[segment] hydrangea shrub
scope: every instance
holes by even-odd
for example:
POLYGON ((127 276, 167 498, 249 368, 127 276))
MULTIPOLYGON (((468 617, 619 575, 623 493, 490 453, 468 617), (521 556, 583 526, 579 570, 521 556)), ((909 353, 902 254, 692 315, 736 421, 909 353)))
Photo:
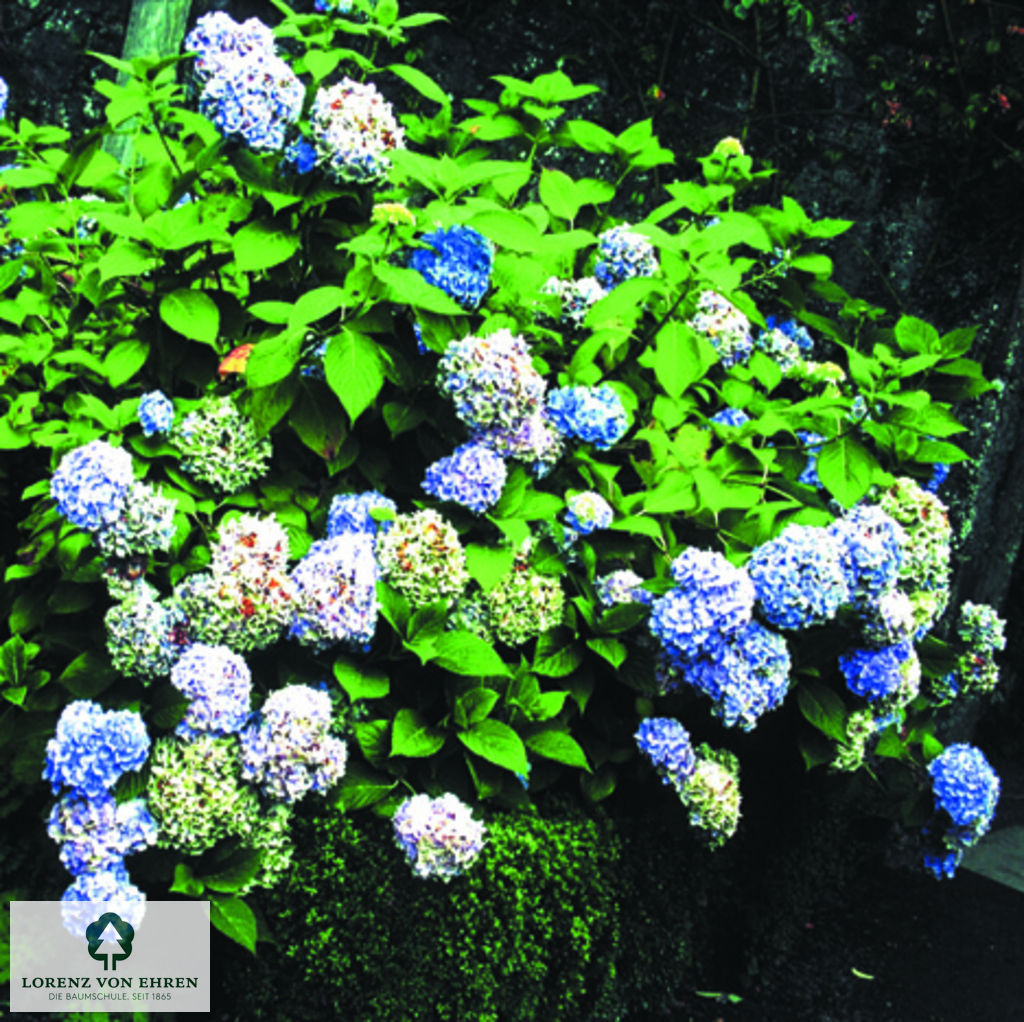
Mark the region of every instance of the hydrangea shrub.
MULTIPOLYGON (((925 321, 865 306, 832 280, 827 247, 850 223, 809 217, 792 199, 762 205, 756 191, 767 175, 730 139, 701 161, 701 181, 670 180, 675 159, 644 121, 617 135, 573 114, 573 102, 597 90, 554 70, 529 81, 500 75, 498 99, 469 99, 461 121, 452 98, 410 64, 382 62, 428 15, 403 16, 394 2, 283 12, 277 27, 212 12, 196 22, 178 58, 136 61, 126 84, 99 83, 109 102, 101 134, 138 130, 131 179, 100 147, 51 127, 0 121, 4 382, 0 450, 39 449, 50 470, 25 481, 21 547, 5 578, 15 586, 2 679, 6 713, 46 730, 7 728, 28 799, 44 777, 61 796, 49 824, 74 879, 67 902, 95 892, 141 904, 123 860, 153 842, 171 852, 163 889, 212 899, 213 923, 251 949, 261 932, 241 894, 274 884, 289 867, 292 806, 309 795, 328 813, 371 811, 394 819, 395 855, 457 887, 481 853, 489 807, 524 807, 547 788, 599 803, 648 760, 675 789, 698 838, 716 848, 740 828, 742 735, 787 712, 805 718, 799 749, 808 766, 877 770, 900 792, 931 761, 939 818, 924 834, 952 854, 995 804, 961 823, 932 719, 949 700, 995 689, 1003 625, 993 607, 949 608, 951 528, 934 469, 964 459, 954 405, 989 388, 969 351, 973 330, 941 333, 925 321), (613 184, 551 168, 558 152, 608 158, 621 180, 665 180, 658 205, 617 218, 613 184), (692 748, 687 728, 710 713, 722 740, 692 748)), ((976 762, 967 787, 995 790, 976 762)))

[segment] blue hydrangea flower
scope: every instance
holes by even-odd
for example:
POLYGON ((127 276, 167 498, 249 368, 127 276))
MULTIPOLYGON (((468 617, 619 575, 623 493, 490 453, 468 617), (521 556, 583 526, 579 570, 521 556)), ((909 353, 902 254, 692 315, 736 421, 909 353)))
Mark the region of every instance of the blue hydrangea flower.
POLYGON ((709 421, 721 427, 737 428, 741 427, 750 421, 750 417, 744 410, 728 406, 711 417, 709 421))
POLYGON ((650 631, 662 644, 670 657, 682 660, 694 658, 709 644, 737 631, 750 622, 755 597, 754 588, 745 570, 733 566, 722 554, 689 547, 672 562, 672 574, 678 586, 653 602, 649 625, 650 631))
POLYGON ((957 868, 962 860, 962 851, 948 851, 937 854, 925 854, 923 861, 925 867, 936 879, 953 878, 957 868))
POLYGON ((159 389, 145 394, 139 399, 138 418, 143 430, 144 435, 148 437, 169 432, 173 424, 174 418, 174 409, 172 401, 159 389))
POLYGON ((352 10, 352 4, 351 0, 315 0, 314 4, 314 8, 318 13, 349 14, 352 10))
POLYGON ((0 121, 6 117, 9 96, 9 88, 4 78, 0 77, 0 121))
POLYGON ((650 606, 654 598, 654 593, 642 588, 643 579, 630 569, 621 569, 596 579, 595 588, 598 599, 603 606, 609 607, 621 604, 637 603, 650 606))
POLYGON ((268 798, 290 804, 299 800, 310 790, 323 793, 338 781, 345 772, 347 750, 343 741, 329 733, 332 723, 331 699, 326 691, 303 685, 289 685, 269 695, 260 712, 260 720, 243 731, 240 736, 241 778, 259 786, 268 798))
POLYGON ((680 662, 676 669, 685 681, 701 691, 713 701, 713 714, 727 727, 738 725, 745 731, 751 730, 757 723, 761 715, 779 706, 788 692, 791 661, 785 639, 755 622, 751 623, 719 642, 710 644, 699 657, 680 662))
POLYGON ((609 449, 622 438, 629 426, 629 418, 616 391, 609 384, 602 384, 594 387, 578 386, 555 389, 548 397, 547 410, 552 423, 559 432, 568 437, 574 437, 593 444, 600 450, 609 449))
POLYGON ((794 342, 802 355, 807 356, 812 355, 814 348, 814 342, 806 328, 794 320, 782 320, 778 317, 768 316, 766 320, 766 326, 769 331, 779 331, 794 342))
POLYGON ((58 511, 73 524, 88 531, 98 532, 113 524, 122 512, 127 495, 134 481, 131 456, 124 449, 114 447, 102 440, 95 440, 64 455, 51 480, 51 494, 56 501, 58 511))
POLYGON ((383 176, 390 167, 389 152, 406 146, 404 132, 396 120, 391 106, 372 83, 361 83, 346 77, 339 82, 319 89, 310 113, 310 123, 319 164, 335 181, 372 182, 383 176))
POLYGON ((629 229, 631 225, 623 224, 602 232, 598 239, 599 249, 598 261, 595 265, 594 275, 601 286, 609 290, 628 279, 653 276, 658 270, 658 261, 652 244, 648 238, 629 229))
POLYGON ((195 52, 194 70, 201 83, 226 72, 241 60, 249 57, 272 56, 276 52, 272 29, 257 18, 250 18, 240 24, 223 11, 212 11, 200 17, 185 39, 184 48, 186 52, 195 52))
POLYGON ((243 658, 226 647, 196 643, 184 652, 171 671, 170 680, 175 687, 191 700, 185 715, 175 731, 180 737, 191 738, 206 733, 221 736, 238 732, 250 717, 251 674, 243 658))
POLYGON ((288 128, 297 122, 301 114, 305 93, 303 84, 284 60, 272 54, 258 53, 230 62, 221 72, 207 81, 199 100, 199 111, 211 120, 226 138, 239 140, 255 151, 278 151, 283 149, 288 128))
POLYGON ((882 593, 875 599, 859 608, 861 633, 866 642, 875 646, 885 646, 898 644, 914 637, 917 627, 914 616, 914 606, 909 596, 901 590, 893 589, 882 593))
POLYGON ((793 524, 786 527, 780 536, 755 549, 746 566, 755 588, 759 610, 770 624, 778 628, 793 630, 823 624, 832 619, 841 605, 849 602, 849 590, 843 570, 841 548, 826 529, 793 524))
POLYGON ((376 589, 378 574, 373 538, 365 533, 345 533, 315 543, 293 570, 291 577, 295 593, 289 636, 317 650, 323 650, 340 643, 359 648, 367 646, 374 636, 378 612, 376 589))
POLYGON ((415 875, 422 878, 434 878, 446 883, 466 870, 481 853, 486 837, 484 824, 472 817, 470 808, 451 792, 432 799, 429 795, 419 794, 405 799, 397 808, 392 819, 395 839, 399 848, 405 853, 415 875))
POLYGON ((468 337, 450 342, 438 365, 437 385, 440 392, 453 401, 457 415, 472 431, 485 431, 493 428, 507 430, 515 428, 539 408, 546 389, 545 381, 533 366, 529 350, 524 339, 506 329, 502 329, 486 337, 468 337))
POLYGON ((455 502, 479 515, 496 504, 500 498, 507 476, 505 461, 486 444, 470 442, 460 446, 449 457, 438 460, 428 467, 422 485, 426 492, 437 499, 455 502))
POLYGON ((937 463, 933 465, 932 477, 923 485, 925 490, 932 493, 937 493, 948 477, 950 469, 948 464, 937 463))
POLYGON ((800 350, 796 342, 783 331, 776 329, 769 329, 764 331, 759 331, 754 343, 756 349, 772 359, 783 373, 788 373, 801 363, 802 359, 800 350))
POLYGON ((852 601, 858 607, 865 606, 896 585, 903 560, 903 547, 906 541, 904 530, 894 519, 879 507, 861 504, 850 510, 829 527, 829 534, 840 544, 842 564, 852 601))
POLYGON ((541 288, 542 293, 559 297, 561 302, 560 321, 578 328, 582 327, 587 314, 594 304, 606 296, 609 292, 593 277, 586 277, 575 280, 563 280, 556 277, 550 277, 541 288))
POLYGON ((156 843, 158 828, 143 799, 135 799, 119 804, 109 793, 92 798, 69 794, 55 804, 49 817, 47 831, 49 836, 61 845, 60 858, 66 869, 74 876, 106 870, 119 864, 125 856, 142 850, 156 843))
POLYGON ((614 520, 614 511, 602 496, 592 491, 586 491, 566 498, 566 523, 574 532, 583 535, 588 535, 598 530, 608 528, 614 520))
POLYGON ((429 284, 439 288, 465 308, 476 309, 489 287, 495 251, 494 246, 486 237, 470 227, 456 225, 448 229, 440 228, 424 235, 422 240, 430 245, 430 249, 415 249, 409 260, 410 267, 420 273, 429 284))
POLYGON ((64 786, 85 798, 98 798, 107 792, 125 772, 138 770, 145 763, 150 746, 150 739, 141 716, 133 711, 105 711, 93 701, 78 700, 66 705, 58 721, 55 736, 47 743, 43 779, 49 781, 55 794, 64 786))
POLYGON ((282 165, 287 169, 293 168, 297 174, 304 175, 312 171, 316 165, 317 155, 315 148, 304 138, 298 138, 286 148, 282 160, 282 165))
POLYGON ((916 652, 912 644, 908 641, 877 649, 855 649, 839 657, 839 665, 848 688, 857 695, 871 702, 894 695, 904 686, 913 685, 920 676, 920 668, 916 652))
POLYGON ((87 910, 80 907, 80 903, 104 903, 108 911, 114 912, 134 927, 138 927, 145 913, 146 898, 144 893, 130 881, 125 865, 121 862, 106 869, 93 873, 83 873, 63 892, 61 913, 64 926, 69 933, 84 940, 86 928, 95 920, 95 912, 90 904, 87 910))
POLYGON ((982 825, 986 831, 995 811, 1000 792, 1000 780, 980 749, 965 743, 958 743, 949 746, 929 764, 928 771, 932 779, 932 788, 937 810, 946 812, 955 826, 977 828, 982 825))
POLYGON ((807 462, 797 481, 804 485, 820 489, 822 485, 817 472, 817 458, 826 439, 821 435, 807 430, 798 430, 795 435, 807 449, 807 462))
POLYGON ((681 784, 691 777, 696 767, 696 758, 689 734, 680 722, 673 718, 644 718, 634 736, 640 752, 648 758, 661 776, 664 784, 681 784))
POLYGON ((332 500, 328 513, 327 534, 328 539, 347 533, 359 533, 371 536, 386 532, 392 523, 388 520, 376 521, 370 513, 375 510, 387 511, 397 515, 397 506, 394 501, 375 491, 366 491, 358 494, 354 493, 336 495, 332 500))
POLYGON ((517 422, 511 428, 491 427, 485 430, 473 430, 473 441, 486 445, 502 456, 523 462, 538 479, 548 474, 563 453, 564 443, 562 436, 553 426, 546 409, 541 407, 517 422))

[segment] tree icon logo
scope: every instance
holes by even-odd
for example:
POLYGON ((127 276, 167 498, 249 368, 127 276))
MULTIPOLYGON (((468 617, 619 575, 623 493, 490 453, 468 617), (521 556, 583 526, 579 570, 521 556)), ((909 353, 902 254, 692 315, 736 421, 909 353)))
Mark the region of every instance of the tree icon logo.
POLYGON ((88 944, 88 953, 93 959, 104 962, 104 970, 116 971, 116 963, 131 956, 134 928, 114 912, 106 912, 87 927, 85 934, 88 944))

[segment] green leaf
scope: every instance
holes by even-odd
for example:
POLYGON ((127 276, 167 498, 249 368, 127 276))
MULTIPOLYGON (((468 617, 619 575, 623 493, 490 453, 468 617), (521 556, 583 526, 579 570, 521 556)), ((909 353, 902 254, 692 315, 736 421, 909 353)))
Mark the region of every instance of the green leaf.
POLYGON ((472 227, 500 246, 513 251, 528 253, 534 252, 540 246, 541 234, 532 221, 522 214, 503 210, 485 210, 474 215, 468 220, 467 225, 472 227))
POLYGON ((583 656, 580 648, 567 629, 556 629, 545 633, 538 639, 533 667, 537 674, 549 677, 563 677, 573 672, 582 662, 583 656))
POLYGON ((295 232, 281 228, 272 221, 264 220, 247 224, 233 236, 232 241, 236 265, 243 271, 258 271, 277 265, 291 258, 299 248, 300 242, 299 236, 295 232))
POLYGON ((168 327, 188 338, 205 344, 214 345, 219 331, 220 316, 218 308, 211 298, 203 292, 196 290, 180 289, 164 296, 160 303, 159 309, 160 317, 168 327))
POLYGON ((168 890, 174 893, 181 893, 189 897, 196 898, 202 895, 205 889, 203 884, 194 877, 191 867, 185 863, 178 863, 175 867, 173 881, 168 890))
POLYGON ((416 68, 405 64, 387 65, 386 69, 401 79, 426 98, 445 107, 450 107, 451 101, 441 87, 430 77, 416 68))
POLYGON ((457 726, 461 728, 467 728, 487 718, 500 698, 499 694, 493 690, 477 686, 459 695, 455 702, 454 709, 454 716, 457 726))
POLYGON ((903 316, 897 321, 894 331, 896 341, 904 351, 912 353, 936 353, 942 350, 939 334, 935 327, 923 320, 910 316, 903 316))
POLYGON ((384 719, 357 722, 352 725, 352 732, 364 756, 373 766, 384 767, 390 753, 390 744, 388 737, 391 725, 391 721, 384 719))
POLYGON ((234 893, 249 884, 259 873, 262 861, 262 851, 252 848, 241 848, 219 865, 217 869, 209 874, 196 877, 197 880, 211 890, 226 893, 234 893))
POLYGON ((820 481, 831 494, 845 507, 852 507, 868 491, 879 467, 875 459, 863 445, 851 436, 841 436, 827 443, 818 455, 817 470, 820 481))
POLYGON ((590 772, 590 767, 583 749, 567 732, 551 730, 532 735, 526 739, 526 745, 530 751, 549 759, 590 772))
POLYGON ((607 764, 590 774, 580 774, 580 786, 586 798, 593 803, 599 802, 608 797, 614 792, 616 785, 616 772, 613 766, 607 764))
POLYGON ((477 677, 508 677, 511 672, 490 643, 476 635, 465 631, 452 631, 444 634, 437 640, 431 659, 450 672, 462 675, 477 677))
POLYGON ((458 732, 458 737, 465 747, 480 757, 517 775, 526 775, 529 770, 525 747, 519 735, 508 725, 496 720, 488 719, 477 723, 467 730, 458 732))
POLYGON ((921 735, 921 743, 922 753, 926 761, 929 762, 943 752, 945 746, 933 735, 927 732, 921 735))
POLYGON ((485 591, 492 589, 512 568, 516 552, 510 547, 491 547, 473 543, 466 546, 467 568, 470 575, 485 591))
POLYGON ((376 343, 367 336, 344 328, 341 333, 328 341, 324 359, 325 372, 328 385, 337 396, 352 423, 372 404, 384 385, 384 375, 380 352, 376 343))
POLYGON ((130 339, 115 344, 107 354, 103 361, 103 370, 111 387, 119 388, 136 374, 143 367, 149 352, 149 344, 145 341, 130 339))
POLYGON ((299 360, 301 352, 301 335, 296 332, 285 332, 274 337, 265 338, 254 345, 245 366, 246 380, 250 387, 257 388, 267 387, 282 381, 291 374, 299 360))
POLYGON ((589 648, 611 664, 614 668, 618 668, 626 658, 627 652, 626 646, 621 641, 610 638, 592 638, 586 640, 586 644, 589 648))
POLYGON ((668 396, 678 398, 692 385, 703 378, 717 357, 713 349, 685 325, 672 320, 665 324, 657 335, 654 351, 650 363, 659 384, 668 396))
POLYGON ((418 758, 431 756, 443 747, 445 740, 445 734, 441 729, 429 724, 417 711, 409 709, 400 709, 395 717, 392 728, 390 754, 418 758))
POLYGON ((838 741, 846 740, 846 708, 841 698, 829 688, 816 683, 803 681, 797 689, 797 701, 802 713, 807 720, 826 735, 838 741))
POLYGON ((575 182, 563 171, 551 169, 542 169, 539 182, 539 194, 541 202, 549 209, 552 214, 565 220, 574 220, 582 204, 576 193, 575 182))
POLYGON ((345 304, 346 292, 341 288, 333 285, 315 288, 301 295, 292 308, 288 318, 288 324, 290 328, 302 327, 321 319, 335 312, 345 304))
POLYGON ((258 930, 257 922, 253 912, 246 902, 238 897, 210 899, 210 921, 212 925, 230 939, 238 943, 255 955, 258 930))
POLYGON ((397 782, 367 769, 360 764, 350 762, 347 766, 345 773, 335 788, 335 807, 344 811, 366 808, 379 802, 384 798, 397 786, 397 782))
POLYGON ((75 699, 93 699, 117 681, 118 674, 106 659, 90 651, 86 651, 79 655, 66 667, 57 680, 75 699))
POLYGON ((351 700, 384 698, 390 693, 390 683, 388 677, 383 671, 366 668, 342 656, 334 661, 333 670, 335 677, 351 700))

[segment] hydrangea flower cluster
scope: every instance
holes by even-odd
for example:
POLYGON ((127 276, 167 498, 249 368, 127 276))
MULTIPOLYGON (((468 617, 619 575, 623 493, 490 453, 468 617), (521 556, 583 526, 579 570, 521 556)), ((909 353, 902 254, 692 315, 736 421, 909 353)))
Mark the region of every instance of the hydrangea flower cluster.
POLYGON ((317 153, 313 145, 303 138, 297 138, 287 146, 281 159, 282 169, 291 170, 300 175, 308 174, 316 167, 317 153))
POLYGON ((237 64, 251 58, 257 59, 274 55, 275 47, 272 29, 257 18, 250 18, 240 24, 223 11, 212 11, 200 17, 185 39, 183 48, 188 52, 195 52, 194 71, 201 82, 205 83, 213 78, 229 72, 237 64))
POLYGON ((863 611, 860 618, 860 627, 862 638, 870 645, 878 647, 898 644, 911 639, 915 634, 917 627, 914 617, 914 607, 908 595, 897 588, 884 592, 863 611))
POLYGON ((1000 795, 1000 780, 980 750, 968 744, 960 743, 946 747, 928 766, 937 816, 924 830, 927 846, 924 865, 938 879, 953 876, 965 850, 977 843, 990 827, 1000 795))
POLYGON ((853 605, 860 610, 872 605, 881 594, 892 589, 896 584, 902 563, 905 538, 904 530, 880 507, 862 504, 853 508, 829 527, 829 534, 840 544, 842 565, 853 605))
POLYGON ((750 623, 704 651, 701 655, 680 663, 677 668, 683 679, 709 697, 713 703, 712 713, 727 727, 738 726, 746 732, 755 727, 761 715, 780 705, 788 691, 791 662, 785 638, 755 622, 750 623))
POLYGON ((707 338, 717 353, 723 365, 728 368, 748 361, 754 349, 754 344, 749 319, 729 301, 715 292, 709 290, 700 293, 694 315, 688 323, 693 329, 707 338))
POLYGON ((552 276, 541 288, 542 293, 559 297, 561 302, 560 322, 569 324, 576 328, 581 328, 591 307, 608 294, 608 290, 594 277, 586 277, 574 280, 563 280, 552 276))
POLYGON ((822 487, 817 470, 817 459, 825 442, 825 438, 817 433, 805 430, 797 430, 796 435, 798 440, 806 447, 807 461, 801 473, 797 479, 798 483, 818 489, 822 487))
POLYGON ((763 353, 776 363, 783 374, 787 374, 797 367, 803 360, 800 349, 796 342, 782 330, 776 328, 759 332, 754 343, 755 349, 763 353))
POLYGON ((911 642, 905 641, 898 644, 877 649, 855 649, 839 657, 839 665, 848 688, 857 695, 871 702, 886 699, 903 706, 916 696, 920 685, 921 670, 916 650, 911 642))
POLYGON ((64 455, 51 479, 51 494, 56 501, 58 511, 74 525, 87 531, 98 533, 114 525, 121 515, 134 479, 131 456, 125 449, 114 447, 103 440, 95 440, 64 455))
POLYGON ((946 507, 938 497, 924 490, 911 478, 901 477, 879 497, 879 506, 902 527, 906 538, 903 547, 903 561, 899 573, 899 584, 912 601, 919 634, 926 633, 945 609, 949 596, 949 569, 951 533, 946 507))
POLYGON ((605 499, 598 492, 586 491, 566 498, 566 523, 573 532, 580 535, 589 535, 595 531, 608 528, 614 520, 614 511, 605 499))
POLYGON ((471 336, 451 342, 439 362, 437 384, 441 393, 453 401, 457 415, 473 432, 494 427, 509 430, 517 427, 539 407, 546 389, 546 383, 533 366, 525 340, 504 328, 487 337, 481 338, 471 336))
POLYGON ((9 98, 9 87, 4 78, 0 77, 0 121, 6 117, 9 98))
POLYGON ((439 288, 464 308, 476 309, 489 287, 495 252, 494 245, 474 228, 458 225, 448 228, 440 228, 424 235, 422 240, 432 247, 414 250, 409 261, 410 267, 420 273, 429 284, 439 288))
POLYGON ((455 502, 479 515, 496 504, 499 500, 507 478, 507 471, 504 460, 488 446, 482 443, 469 442, 460 446, 449 457, 441 459, 428 467, 423 483, 423 490, 438 499, 455 502))
POLYGON ((379 532, 386 532, 392 523, 388 520, 377 521, 372 515, 372 511, 383 511, 397 514, 397 506, 394 501, 375 491, 366 491, 362 493, 339 494, 333 497, 328 513, 327 528, 327 538, 333 538, 344 533, 359 533, 374 536, 379 532))
POLYGON ((66 930, 73 935, 84 939, 86 929, 94 920, 94 912, 91 905, 86 910, 76 907, 77 903, 104 903, 108 911, 114 912, 124 920, 136 928, 140 924, 145 912, 145 894, 130 881, 125 865, 121 863, 95 873, 83 873, 67 888, 62 896, 62 920, 66 930))
POLYGON ((608 383, 592 387, 579 386, 560 388, 552 391, 547 400, 547 412, 555 428, 566 437, 574 437, 594 445, 597 449, 607 450, 620 440, 629 427, 629 418, 616 391, 608 383))
POLYGON ((143 799, 135 799, 118 804, 110 793, 93 798, 88 798, 73 794, 65 796, 52 807, 47 829, 48 835, 61 845, 60 854, 61 862, 73 877, 104 871, 121 864, 124 857, 156 844, 157 826, 143 799))
POLYGON ((593 274, 600 285, 609 291, 626 280, 638 277, 651 277, 657 272, 659 266, 653 245, 647 237, 629 229, 631 224, 622 224, 602 232, 598 239, 599 251, 593 274))
POLYGON ((957 634, 965 647, 957 662, 956 680, 959 690, 969 694, 990 694, 999 682, 999 668, 995 661, 995 653, 1006 648, 1005 622, 992 606, 966 601, 961 607, 957 627, 957 634))
POLYGON ((704 744, 698 746, 694 772, 678 789, 680 798, 687 809, 690 824, 702 831, 705 840, 711 848, 719 847, 736 832, 740 818, 741 798, 739 783, 739 762, 736 756, 725 750, 714 750, 704 744))
POLYGON ((137 770, 145 763, 150 745, 150 740, 141 716, 133 711, 105 711, 96 703, 86 700, 76 700, 65 706, 58 721, 54 737, 47 744, 43 779, 50 781, 55 795, 64 786, 77 796, 95 799, 105 795, 124 773, 137 770))
POLYGON ((378 611, 376 588, 378 573, 373 538, 364 532, 343 532, 331 538, 315 542, 292 572, 291 582, 294 587, 294 601, 289 636, 319 651, 341 643, 358 649, 367 646, 375 633, 378 611))
POLYGON ((749 416, 744 410, 728 406, 711 417, 709 421, 720 427, 729 428, 739 428, 751 421, 749 416))
POLYGON ((146 582, 140 582, 122 601, 110 608, 105 616, 107 647, 114 668, 124 676, 141 678, 144 682, 167 675, 182 651, 184 637, 177 628, 177 615, 170 605, 161 602, 155 589, 146 582))
POLYGON ((682 661, 698 656, 702 651, 750 623, 755 596, 754 588, 745 570, 734 566, 722 555, 716 552, 687 548, 672 562, 671 573, 678 586, 653 602, 649 624, 650 632, 659 640, 671 659, 682 661))
POLYGON ((620 569, 597 579, 595 583, 596 594, 600 603, 606 607, 622 604, 636 603, 650 606, 655 595, 642 587, 643 579, 630 569, 620 569))
POLYGON ((680 722, 673 718, 644 718, 634 736, 640 752, 649 759, 665 784, 672 784, 678 787, 691 778, 696 768, 696 757, 689 734, 680 722))
POLYGON ((486 831, 483 823, 473 818, 470 807, 466 805, 453 794, 447 793, 436 798, 423 794, 414 795, 404 800, 394 812, 393 825, 396 843, 405 854, 415 875, 421 878, 436 878, 446 883, 470 867, 482 851, 486 838, 486 831))
POLYGON ((352 10, 352 0, 314 0, 314 10, 321 13, 344 14, 349 14, 352 10))
POLYGON ((143 430, 144 435, 148 437, 168 433, 172 428, 174 417, 174 410, 173 403, 160 389, 143 394, 139 401, 138 418, 143 430))
POLYGON ((780 332, 794 342, 802 357, 813 355, 814 342, 806 328, 794 320, 782 320, 774 316, 767 316, 766 321, 766 328, 770 331, 776 331, 780 332))
POLYGON ((775 627, 790 630, 801 629, 825 623, 833 618, 840 606, 849 601, 849 589, 843 569, 843 551, 827 529, 790 523, 778 537, 763 544, 754 550, 746 567, 755 588, 759 610, 767 621, 775 627))
POLYGON ((382 579, 417 606, 441 600, 452 600, 461 594, 468 580, 465 552, 454 528, 433 509, 426 509, 416 512, 397 516, 390 530, 377 538, 377 556, 382 579))
POLYGON ((496 586, 484 594, 488 626, 494 637, 510 646, 520 645, 560 624, 563 616, 565 601, 564 591, 558 579, 529 571, 525 557, 519 557, 510 572, 499 581, 496 586))
POLYGON ((269 799, 293 804, 311 790, 322 794, 340 779, 345 770, 347 750, 343 741, 329 733, 332 725, 331 701, 328 692, 303 685, 290 685, 270 694, 262 707, 259 720, 240 734, 242 778, 259 786, 269 799))
POLYGON ((936 463, 933 467, 932 475, 924 486, 925 490, 934 494, 937 493, 948 477, 950 470, 950 466, 946 464, 936 463))
POLYGON ((289 128, 299 121, 305 96, 304 86, 288 64, 274 53, 272 45, 267 49, 260 31, 250 34, 253 43, 246 52, 240 54, 238 41, 245 27, 239 25, 239 31, 223 37, 229 48, 216 55, 208 48, 206 68, 217 68, 212 75, 200 73, 205 83, 199 99, 199 112, 211 120, 226 138, 240 141, 255 151, 271 152, 283 149, 289 128))
POLYGON ((370 182, 383 177, 390 165, 387 153, 405 147, 404 131, 397 123, 392 108, 373 84, 357 82, 345 76, 339 83, 319 89, 310 114, 311 128, 319 164, 335 181, 370 182))
POLYGON ((272 451, 270 438, 258 436, 252 422, 239 413, 229 397, 211 399, 186 416, 170 435, 170 439, 182 458, 181 467, 185 471, 225 493, 233 493, 243 489, 267 471, 272 451))
POLYGON ((108 526, 95 534, 97 544, 106 557, 125 559, 134 555, 169 549, 175 532, 174 519, 177 503, 171 498, 163 496, 144 482, 133 482, 127 492, 119 514, 108 526))
POLYGON ((191 700, 183 720, 177 725, 176 734, 186 738, 193 738, 201 734, 225 735, 237 732, 244 726, 250 714, 251 674, 244 660, 226 647, 196 643, 184 652, 172 669, 170 678, 172 685, 191 700))
POLYGON ((563 453, 563 439, 553 426, 545 408, 539 408, 522 419, 510 428, 495 427, 474 431, 474 440, 490 447, 500 455, 523 462, 539 479, 547 474, 563 453))

